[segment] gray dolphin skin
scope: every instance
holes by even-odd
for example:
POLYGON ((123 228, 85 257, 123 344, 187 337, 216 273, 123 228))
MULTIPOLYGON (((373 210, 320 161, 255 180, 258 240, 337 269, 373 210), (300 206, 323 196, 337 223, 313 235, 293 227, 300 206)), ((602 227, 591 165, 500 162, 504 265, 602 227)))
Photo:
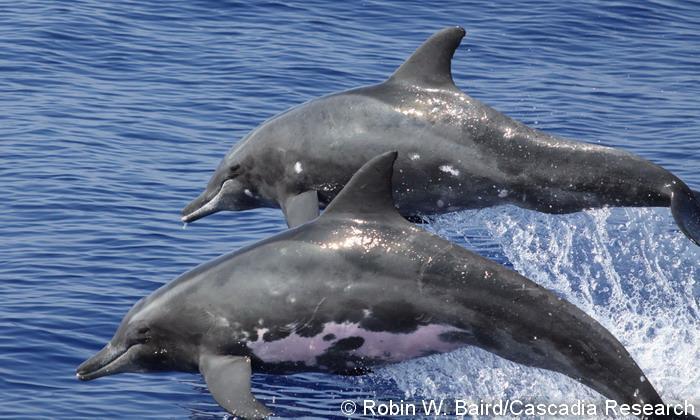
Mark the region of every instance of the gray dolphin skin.
POLYGON ((222 161, 202 194, 182 210, 182 221, 191 222, 220 210, 242 210, 259 207, 280 207, 291 227, 314 218, 333 198, 362 164, 382 152, 396 149, 400 154, 395 169, 394 200, 402 215, 410 217, 507 204, 548 213, 566 213, 607 206, 669 206, 680 229, 696 244, 700 244, 700 200, 686 184, 663 168, 630 153, 607 147, 563 139, 531 128, 466 95, 455 86, 451 73, 451 60, 465 33, 461 27, 449 27, 434 34, 385 82, 329 95, 300 105, 270 119, 252 131, 233 148, 222 161))
POLYGON ((391 181, 396 152, 378 155, 359 170, 321 216, 315 220, 199 266, 139 301, 126 315, 108 345, 76 370, 79 379, 86 380, 123 372, 162 370, 201 372, 215 400, 229 412, 244 417, 262 417, 271 413, 250 392, 251 371, 281 374, 312 371, 359 375, 379 366, 474 345, 511 361, 564 374, 619 402, 633 404, 663 404, 660 397, 622 344, 600 324, 570 303, 515 272, 423 230, 404 219, 393 206, 391 181))

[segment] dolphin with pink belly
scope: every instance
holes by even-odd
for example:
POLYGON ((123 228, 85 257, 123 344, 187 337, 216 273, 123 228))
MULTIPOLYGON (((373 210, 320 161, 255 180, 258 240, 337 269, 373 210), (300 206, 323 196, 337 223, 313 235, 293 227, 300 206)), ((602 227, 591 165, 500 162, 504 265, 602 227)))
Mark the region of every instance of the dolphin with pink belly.
POLYGON ((400 154, 395 167, 393 196, 400 213, 413 221, 418 216, 508 204, 548 213, 565 213, 608 206, 668 206, 680 230, 694 242, 700 245, 700 197, 675 175, 655 164, 623 150, 564 139, 529 127, 468 96, 454 84, 451 72, 451 60, 465 33, 460 27, 442 29, 427 40, 385 82, 328 95, 297 106, 268 120, 252 131, 225 156, 211 178, 204 192, 182 210, 182 220, 188 223, 222 210, 238 211, 260 207, 280 207, 291 227, 315 218, 360 167, 371 158, 386 151, 397 150, 400 154))
POLYGON ((599 323, 572 304, 515 272, 421 229, 404 219, 393 206, 391 181, 396 153, 390 152, 376 157, 363 166, 319 218, 197 267, 143 299, 130 310, 105 348, 77 368, 78 379, 87 380, 122 372, 172 370, 201 373, 215 400, 228 411, 242 417, 264 417, 271 412, 252 395, 251 372, 286 374, 311 371, 359 375, 379 366, 475 345, 511 361, 564 374, 621 403, 662 404, 662 400, 623 345, 599 323))

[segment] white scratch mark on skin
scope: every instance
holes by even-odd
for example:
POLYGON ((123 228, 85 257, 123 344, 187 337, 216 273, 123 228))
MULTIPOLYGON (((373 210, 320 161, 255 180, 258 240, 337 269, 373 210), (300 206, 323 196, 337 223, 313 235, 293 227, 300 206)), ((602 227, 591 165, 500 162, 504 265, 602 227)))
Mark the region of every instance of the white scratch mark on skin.
POLYGON ((439 168, 442 172, 447 173, 448 173, 454 176, 458 176, 460 174, 459 170, 456 169, 450 165, 441 165, 439 168))
POLYGON ((498 194, 499 199, 500 198, 504 198, 508 196, 508 190, 504 189, 501 189, 498 194))
POLYGON ((302 329, 309 325, 314 319, 319 309, 323 303, 326 299, 326 297, 323 297, 316 306, 309 320, 298 329, 302 329))
POLYGON ((294 166, 294 169, 297 174, 301 173, 303 170, 303 168, 301 162, 297 161, 294 166))
POLYGON ((421 156, 419 154, 415 153, 411 154, 410 153, 409 158, 412 160, 416 160, 420 159, 421 156))
POLYGON ((244 189, 244 194, 248 196, 249 197, 253 197, 253 196, 252 192, 248 189, 244 189))

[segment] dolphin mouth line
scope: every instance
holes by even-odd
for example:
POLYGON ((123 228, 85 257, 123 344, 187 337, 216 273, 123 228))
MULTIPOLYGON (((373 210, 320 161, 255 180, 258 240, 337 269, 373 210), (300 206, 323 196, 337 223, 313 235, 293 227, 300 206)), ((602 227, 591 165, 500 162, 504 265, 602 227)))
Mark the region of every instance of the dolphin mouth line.
MULTIPOLYGON (((139 346, 138 344, 128 348, 123 352, 116 355, 112 358, 106 363, 96 369, 91 371, 87 371, 81 370, 81 366, 77 368, 76 376, 79 380, 83 381, 87 381, 99 378, 110 374, 113 367, 117 366, 121 361, 131 353, 133 349, 139 346)), ((84 362, 83 365, 89 362, 92 358, 84 362)))
POLYGON ((217 211, 216 207, 221 199, 225 184, 231 180, 226 180, 221 186, 218 191, 216 195, 204 204, 197 209, 181 217, 181 221, 185 223, 193 222, 201 218, 213 213, 217 211))

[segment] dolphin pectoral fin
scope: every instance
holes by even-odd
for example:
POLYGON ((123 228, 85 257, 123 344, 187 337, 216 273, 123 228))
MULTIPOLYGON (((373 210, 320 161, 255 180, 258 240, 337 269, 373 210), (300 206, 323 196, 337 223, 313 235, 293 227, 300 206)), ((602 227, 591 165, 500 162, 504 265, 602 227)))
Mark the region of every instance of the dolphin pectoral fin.
POLYGON ((672 193, 671 204, 671 212, 677 224, 683 233, 692 241, 700 247, 700 197, 698 193, 687 188, 680 188, 672 193))
POLYGON ((319 204, 317 192, 315 190, 311 190, 287 198, 282 206, 288 226, 290 228, 298 226, 316 218, 319 214, 319 204))
POLYGON ((255 399, 251 391, 251 363, 249 358, 236 356, 204 355, 200 357, 199 368, 214 399, 225 409, 236 416, 246 418, 266 418, 272 414, 265 406, 255 399))

